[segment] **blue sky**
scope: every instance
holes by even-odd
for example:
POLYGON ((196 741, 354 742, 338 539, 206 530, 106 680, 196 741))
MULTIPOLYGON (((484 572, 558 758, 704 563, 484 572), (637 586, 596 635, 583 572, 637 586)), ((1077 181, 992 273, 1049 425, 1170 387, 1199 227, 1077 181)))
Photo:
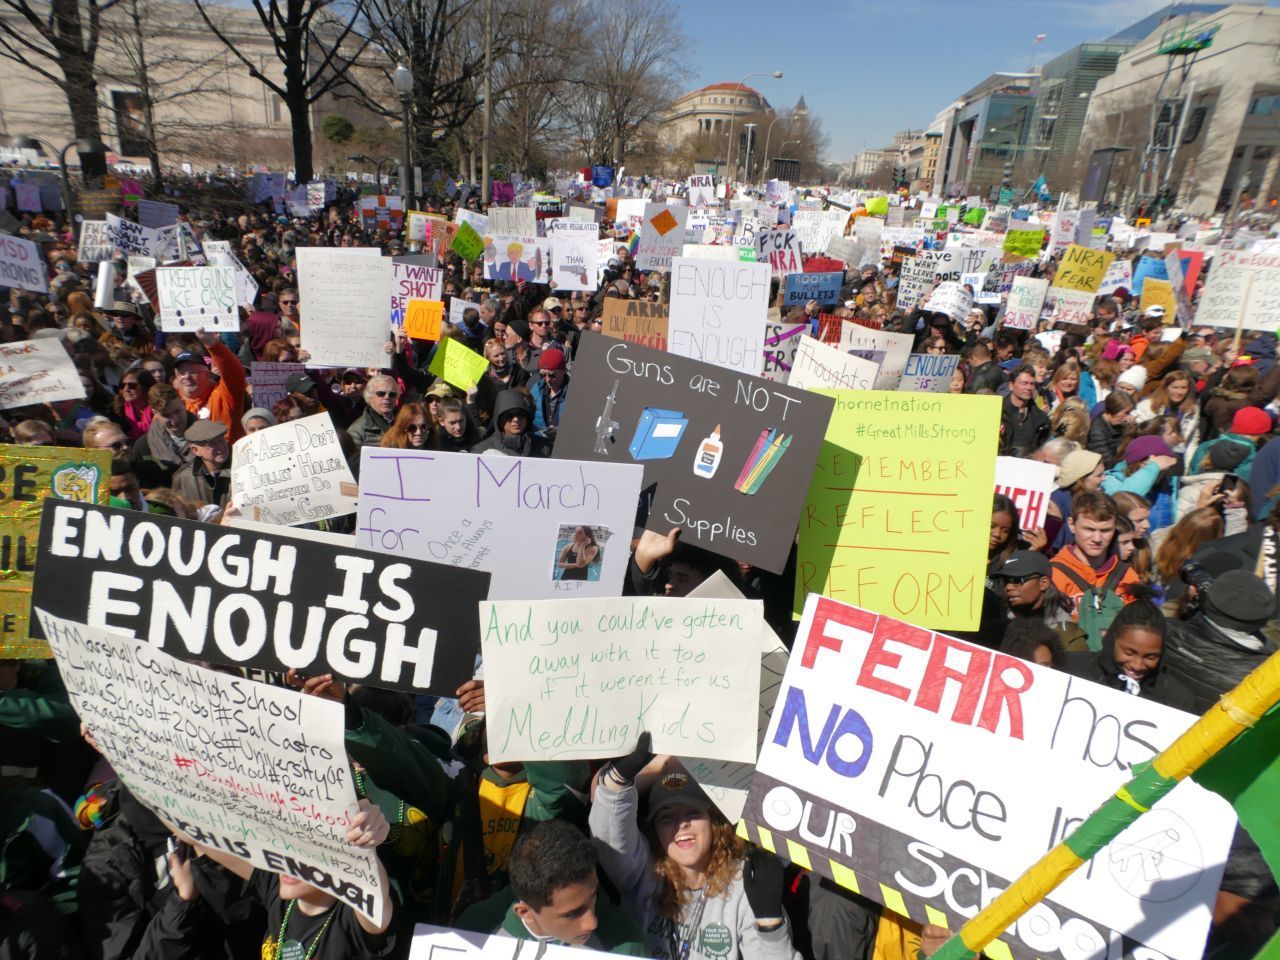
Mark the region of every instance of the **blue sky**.
POLYGON ((1035 63, 1042 64, 1082 42, 1103 39, 1167 4, 1151 0, 774 0, 678 0, 683 29, 690 40, 688 89, 714 82, 738 83, 747 73, 783 70, 783 79, 760 78, 749 81, 777 108, 790 108, 802 94, 811 112, 819 116, 830 139, 827 159, 844 161, 865 147, 885 146, 895 131, 908 127, 925 127, 952 100, 995 71, 1027 69, 1034 35, 1044 33, 1047 39, 1035 49, 1035 63))

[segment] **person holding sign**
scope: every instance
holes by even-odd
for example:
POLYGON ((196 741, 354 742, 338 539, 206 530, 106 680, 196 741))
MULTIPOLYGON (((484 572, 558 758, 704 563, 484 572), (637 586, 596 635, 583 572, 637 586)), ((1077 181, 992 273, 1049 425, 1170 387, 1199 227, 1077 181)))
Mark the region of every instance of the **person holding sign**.
POLYGON ((236 356, 220 339, 218 335, 200 329, 195 332, 208 351, 218 376, 216 383, 202 356, 187 350, 175 357, 173 383, 188 411, 202 419, 216 420, 226 425, 228 442, 233 443, 244 434, 240 421, 247 389, 247 382, 244 367, 236 356))

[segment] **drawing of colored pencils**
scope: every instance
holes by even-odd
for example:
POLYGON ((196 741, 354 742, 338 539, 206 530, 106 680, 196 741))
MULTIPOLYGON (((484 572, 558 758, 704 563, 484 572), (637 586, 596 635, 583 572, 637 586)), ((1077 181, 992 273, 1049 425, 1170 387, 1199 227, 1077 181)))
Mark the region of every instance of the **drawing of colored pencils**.
POLYGON ((742 490, 746 479, 752 467, 760 456, 762 451, 774 436, 775 430, 766 428, 762 430, 749 456, 745 462, 735 484, 735 489, 742 490))
POLYGON ((789 447, 792 436, 783 437, 774 430, 770 430, 768 442, 757 446, 748 462, 744 467, 745 477, 740 476, 739 480, 735 485, 735 489, 746 495, 755 495, 789 447))

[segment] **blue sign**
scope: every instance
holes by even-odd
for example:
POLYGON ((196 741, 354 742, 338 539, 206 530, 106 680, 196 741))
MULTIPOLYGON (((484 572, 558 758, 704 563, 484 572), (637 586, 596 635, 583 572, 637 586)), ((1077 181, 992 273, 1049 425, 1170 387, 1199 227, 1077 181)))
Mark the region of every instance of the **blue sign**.
POLYGON ((810 300, 818 301, 819 306, 840 303, 840 292, 844 277, 843 272, 787 274, 786 278, 784 306, 788 307, 803 306, 810 300))
POLYGON ((1168 274, 1167 265, 1163 259, 1143 256, 1134 266, 1130 288, 1131 293, 1140 297, 1145 279, 1168 280, 1168 274))
POLYGON ((608 187, 612 185, 614 176, 614 168, 611 166, 592 166, 592 182, 594 186, 602 188, 608 187))

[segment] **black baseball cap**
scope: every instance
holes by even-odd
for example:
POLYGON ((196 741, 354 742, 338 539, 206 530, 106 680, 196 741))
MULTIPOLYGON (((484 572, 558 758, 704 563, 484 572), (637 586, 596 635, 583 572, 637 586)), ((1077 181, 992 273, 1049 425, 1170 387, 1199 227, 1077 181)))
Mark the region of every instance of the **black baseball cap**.
POLYGON ((1009 578, 1020 578, 1032 576, 1048 577, 1050 573, 1050 566, 1049 561, 1043 554, 1029 550, 1015 551, 1009 558, 1004 561, 1000 568, 992 573, 992 577, 1009 578))

